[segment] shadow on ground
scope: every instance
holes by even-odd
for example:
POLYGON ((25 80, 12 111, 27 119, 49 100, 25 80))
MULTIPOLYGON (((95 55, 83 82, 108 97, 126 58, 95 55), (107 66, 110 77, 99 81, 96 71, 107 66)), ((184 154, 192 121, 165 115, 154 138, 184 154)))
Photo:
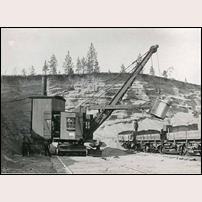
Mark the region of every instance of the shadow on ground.
POLYGON ((107 147, 103 149, 102 152, 102 157, 114 157, 112 156, 116 157, 121 156, 130 155, 126 150, 122 150, 117 148, 107 147))

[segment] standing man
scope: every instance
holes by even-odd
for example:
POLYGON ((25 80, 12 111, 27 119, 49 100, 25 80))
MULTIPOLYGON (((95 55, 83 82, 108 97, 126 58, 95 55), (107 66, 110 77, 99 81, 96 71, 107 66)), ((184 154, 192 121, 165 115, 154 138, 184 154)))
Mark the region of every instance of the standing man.
POLYGON ((134 126, 133 139, 133 145, 134 151, 136 148, 136 138, 138 130, 139 124, 138 125, 138 121, 136 118, 134 122, 134 126))
POLYGON ((47 155, 48 154, 51 158, 50 150, 49 152, 50 144, 50 143, 46 138, 43 144, 45 155, 46 157, 47 155))
POLYGON ((138 128, 139 126, 138 121, 139 120, 135 119, 134 126, 135 131, 137 134, 138 128))
POLYGON ((26 150, 28 150, 27 147, 27 142, 25 137, 24 135, 22 142, 22 154, 23 156, 27 155, 28 151, 26 150))
POLYGON ((31 143, 30 139, 27 139, 27 153, 29 157, 31 154, 31 143))

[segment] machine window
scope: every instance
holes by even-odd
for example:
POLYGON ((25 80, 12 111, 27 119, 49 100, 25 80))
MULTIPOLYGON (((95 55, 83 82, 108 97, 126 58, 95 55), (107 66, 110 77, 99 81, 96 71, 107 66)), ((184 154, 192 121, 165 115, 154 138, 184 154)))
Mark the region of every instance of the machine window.
POLYGON ((90 121, 88 119, 86 122, 86 129, 90 129, 90 121))
POLYGON ((51 120, 49 119, 45 119, 44 124, 44 130, 49 130, 47 131, 51 132, 51 120))
POLYGON ((76 118, 71 118, 67 117, 66 120, 66 129, 69 130, 75 130, 76 126, 76 118))

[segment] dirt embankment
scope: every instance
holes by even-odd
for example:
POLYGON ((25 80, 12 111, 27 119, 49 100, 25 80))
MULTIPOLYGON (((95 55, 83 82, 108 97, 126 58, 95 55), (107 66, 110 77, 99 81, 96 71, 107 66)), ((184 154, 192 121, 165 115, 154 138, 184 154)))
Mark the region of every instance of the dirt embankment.
POLYGON ((10 173, 13 174, 35 174, 40 173, 38 174, 43 174, 56 173, 56 171, 53 167, 53 165, 50 159, 50 157, 44 156, 34 155, 30 157, 25 156, 25 157, 20 156, 22 155, 12 155, 12 157, 10 158, 4 155, 3 155, 6 162, 6 166, 3 166, 1 169, 1 173, 4 174, 10 173))

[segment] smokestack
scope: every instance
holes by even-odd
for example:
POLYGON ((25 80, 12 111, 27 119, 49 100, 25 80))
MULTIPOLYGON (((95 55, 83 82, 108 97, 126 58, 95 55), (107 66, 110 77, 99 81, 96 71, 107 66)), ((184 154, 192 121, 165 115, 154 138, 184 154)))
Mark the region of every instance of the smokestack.
POLYGON ((47 75, 43 75, 42 78, 42 94, 43 96, 47 96, 47 75))

